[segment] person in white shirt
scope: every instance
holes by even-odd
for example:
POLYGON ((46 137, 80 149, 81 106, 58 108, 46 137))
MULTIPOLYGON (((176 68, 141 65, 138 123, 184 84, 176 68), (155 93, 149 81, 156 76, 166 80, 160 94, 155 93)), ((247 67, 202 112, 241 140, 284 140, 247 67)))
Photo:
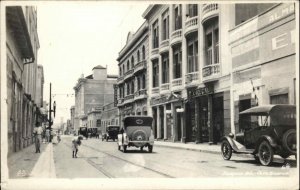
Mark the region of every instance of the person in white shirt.
POLYGON ((35 143, 36 153, 40 153, 40 144, 42 141, 42 137, 43 129, 39 122, 36 122, 36 125, 33 132, 35 137, 35 143))

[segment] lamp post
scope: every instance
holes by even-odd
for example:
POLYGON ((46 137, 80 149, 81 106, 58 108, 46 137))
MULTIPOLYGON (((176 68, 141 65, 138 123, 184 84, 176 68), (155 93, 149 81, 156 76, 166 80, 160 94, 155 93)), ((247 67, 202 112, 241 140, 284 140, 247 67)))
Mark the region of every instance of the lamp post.
POLYGON ((53 123, 51 116, 52 111, 54 113, 54 117, 55 117, 56 107, 56 103, 54 100, 53 105, 53 110, 51 106, 52 102, 51 97, 52 96, 51 92, 51 88, 52 84, 50 82, 50 93, 49 108, 49 124, 50 138, 50 142, 52 142, 52 138, 51 131, 52 131, 51 127, 53 123))

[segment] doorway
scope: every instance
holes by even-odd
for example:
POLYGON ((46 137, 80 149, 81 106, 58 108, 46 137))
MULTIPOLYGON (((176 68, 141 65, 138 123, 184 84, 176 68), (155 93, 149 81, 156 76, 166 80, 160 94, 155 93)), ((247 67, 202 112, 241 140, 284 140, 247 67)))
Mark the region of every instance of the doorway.
POLYGON ((209 140, 209 132, 207 123, 208 121, 208 97, 206 96, 203 96, 199 97, 199 115, 200 133, 200 142, 208 142, 209 140))
POLYGON ((215 96, 213 99, 213 112, 212 116, 213 122, 213 139, 214 143, 218 143, 224 134, 224 111, 223 96, 215 96))
MULTIPOLYGON (((182 129, 181 131, 182 125, 181 123, 182 119, 182 114, 180 112, 176 112, 176 124, 178 139, 178 141, 181 141, 182 133, 182 129)), ((182 106, 179 106, 175 107, 175 110, 182 108, 180 107, 182 106)))
POLYGON ((160 138, 163 139, 164 139, 164 107, 161 106, 159 107, 160 111, 159 109, 160 113, 159 111, 160 115, 160 124, 161 128, 160 126, 161 135, 160 138))
POLYGON ((154 108, 152 109, 153 115, 153 121, 154 119, 153 126, 154 124, 153 128, 153 131, 154 139, 157 139, 157 112, 156 108, 154 108))

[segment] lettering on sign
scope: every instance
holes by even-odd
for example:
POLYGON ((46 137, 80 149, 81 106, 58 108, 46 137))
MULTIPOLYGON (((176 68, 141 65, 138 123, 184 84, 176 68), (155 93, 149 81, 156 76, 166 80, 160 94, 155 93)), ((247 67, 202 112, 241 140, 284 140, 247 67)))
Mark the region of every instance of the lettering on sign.
POLYGON ((294 4, 290 4, 292 5, 288 5, 288 6, 278 10, 278 11, 271 15, 270 14, 269 21, 269 22, 273 22, 281 18, 294 12, 294 4))
POLYGON ((201 96, 206 95, 213 93, 213 90, 211 88, 205 87, 204 88, 188 89, 188 99, 191 100, 193 98, 201 96))

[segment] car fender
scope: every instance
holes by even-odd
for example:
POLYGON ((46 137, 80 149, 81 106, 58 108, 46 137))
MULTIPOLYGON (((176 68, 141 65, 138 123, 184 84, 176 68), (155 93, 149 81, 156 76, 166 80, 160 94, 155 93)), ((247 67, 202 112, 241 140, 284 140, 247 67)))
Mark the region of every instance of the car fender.
POLYGON ((221 140, 221 141, 226 140, 228 141, 230 145, 233 150, 238 152, 239 150, 235 144, 235 140, 232 138, 228 136, 224 136, 226 137, 222 137, 221 140))
POLYGON ((121 146, 122 144, 122 139, 123 135, 122 134, 118 134, 118 145, 121 146))
POLYGON ((129 140, 127 134, 125 133, 123 133, 123 145, 128 145, 129 144, 129 140))
POLYGON ((278 145, 273 138, 267 135, 262 135, 264 136, 261 136, 258 140, 256 144, 255 153, 257 153, 258 149, 259 146, 262 141, 266 140, 271 146, 271 147, 276 148, 278 145))
POLYGON ((154 136, 152 135, 150 135, 149 139, 149 143, 150 145, 154 145, 154 136))

